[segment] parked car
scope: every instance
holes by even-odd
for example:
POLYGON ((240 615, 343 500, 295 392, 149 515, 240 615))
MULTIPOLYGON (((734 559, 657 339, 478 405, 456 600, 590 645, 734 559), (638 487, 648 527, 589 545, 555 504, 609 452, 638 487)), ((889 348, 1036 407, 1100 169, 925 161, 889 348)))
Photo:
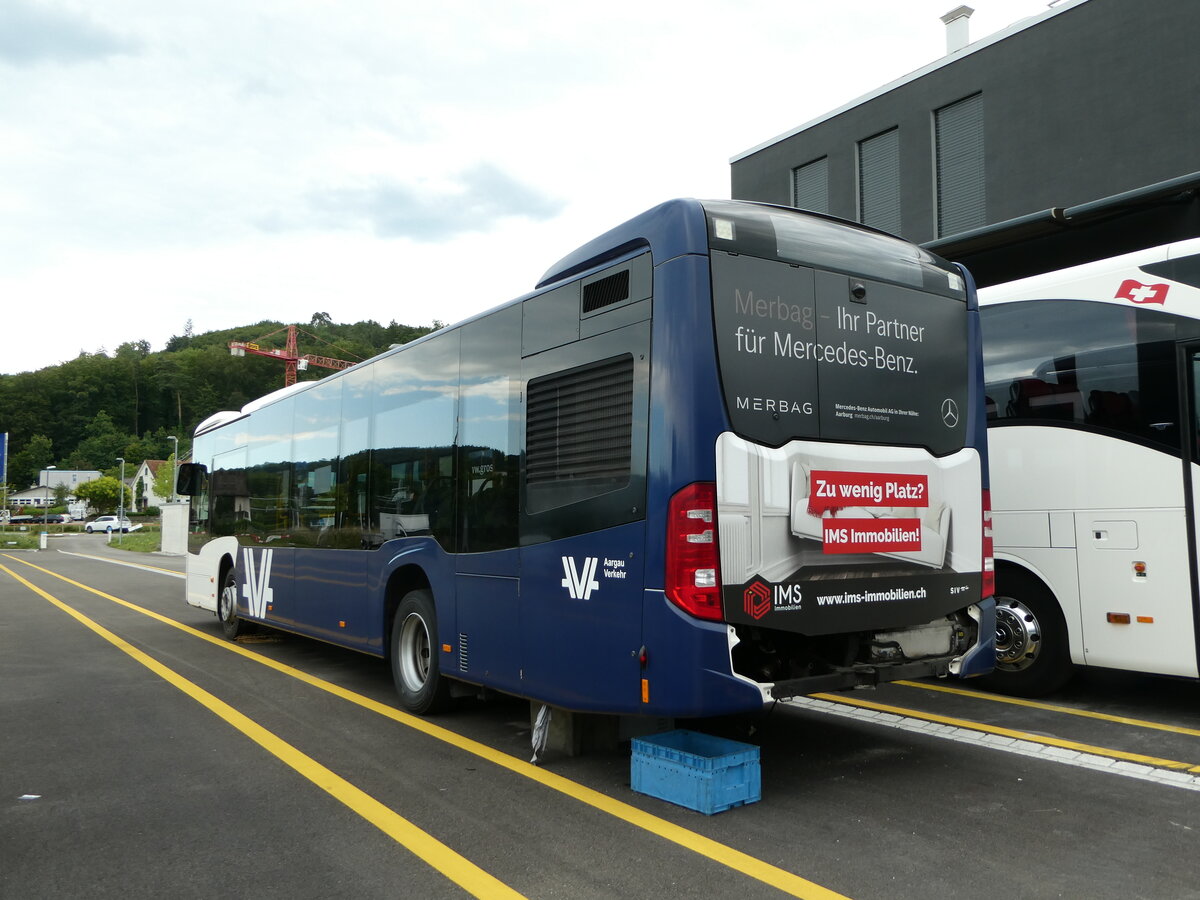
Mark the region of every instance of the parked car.
POLYGON ((133 525, 128 518, 119 518, 113 514, 99 517, 85 525, 85 531, 90 534, 99 531, 111 533, 116 529, 126 533, 139 529, 141 525, 133 525))

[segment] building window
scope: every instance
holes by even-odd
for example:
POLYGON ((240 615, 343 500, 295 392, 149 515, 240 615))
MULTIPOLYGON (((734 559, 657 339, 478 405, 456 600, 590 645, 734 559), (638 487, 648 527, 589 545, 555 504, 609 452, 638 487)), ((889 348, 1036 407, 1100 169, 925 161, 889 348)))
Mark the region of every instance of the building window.
POLYGON ((983 105, 981 93, 934 111, 936 168, 937 212, 937 236, 943 237, 960 233, 987 225, 984 167, 983 105))
POLYGON ((894 128, 858 143, 858 157, 859 220, 863 223, 893 234, 900 234, 901 228, 899 151, 898 129, 894 128))
POLYGON ((794 207, 820 213, 828 213, 828 157, 822 157, 792 170, 792 203, 794 207))

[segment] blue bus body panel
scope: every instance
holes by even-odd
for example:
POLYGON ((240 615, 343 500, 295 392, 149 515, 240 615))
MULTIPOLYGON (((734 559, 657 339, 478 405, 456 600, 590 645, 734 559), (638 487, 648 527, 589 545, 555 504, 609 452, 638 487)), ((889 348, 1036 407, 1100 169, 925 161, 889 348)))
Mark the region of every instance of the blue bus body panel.
POLYGON ((639 711, 645 714, 681 717, 701 717, 751 711, 763 708, 763 697, 759 688, 747 680, 737 678, 732 671, 727 624, 695 619, 672 604, 661 591, 646 590, 644 606, 647 664, 642 676, 647 679, 647 701, 639 711))
POLYGON ((967 349, 972 368, 969 381, 974 401, 967 410, 967 433, 972 446, 978 450, 981 460, 982 489, 987 490, 990 486, 988 455, 986 411, 984 397, 984 380, 982 342, 982 329, 976 287, 970 272, 962 265, 956 264, 958 269, 966 284, 967 302, 967 349))
POLYGON ((370 639, 378 632, 378 624, 370 620, 366 587, 369 551, 333 551, 297 549, 293 558, 294 583, 293 594, 298 619, 297 628, 312 636, 359 649, 370 648, 370 639))
MULTIPOLYGON (((655 269, 656 293, 661 296, 699 298, 692 302, 656 307, 653 334, 654 366, 652 370, 649 444, 652 449, 648 464, 647 525, 650 534, 658 536, 666 533, 667 506, 672 491, 694 482, 716 482, 716 436, 729 428, 717 369, 711 305, 711 279, 707 254, 674 258, 655 269)), ((662 589, 665 570, 665 542, 655 539, 648 548, 646 588, 662 589)))
POLYGON ((642 644, 642 590, 646 528, 642 521, 594 533, 525 547, 521 551, 520 642, 527 693, 535 694, 545 702, 580 711, 637 711, 640 701, 640 651, 642 644))
POLYGON ((692 199, 681 199, 665 202, 609 231, 584 245, 558 262, 545 273, 539 283, 538 288, 578 274, 617 257, 638 246, 652 246, 655 264, 681 256, 691 254, 708 255, 707 221, 703 207, 699 201, 692 199))
POLYGON ((368 608, 368 618, 376 624, 370 643, 370 650, 381 655, 388 653, 389 634, 385 633, 386 623, 386 611, 384 607, 387 584, 393 577, 403 577, 406 569, 411 570, 411 577, 427 579, 437 603, 437 636, 439 644, 453 643, 457 627, 455 598, 454 557, 446 553, 436 541, 427 537, 396 540, 385 544, 374 552, 376 569, 368 579, 372 603, 368 608))
MULTIPOLYGON (((522 692, 522 636, 523 620, 521 612, 520 553, 517 549, 461 555, 455 559, 454 601, 456 609, 454 629, 443 629, 443 645, 452 647, 441 655, 442 671, 448 675, 516 694, 522 692)), ((444 603, 435 589, 440 608, 444 603)))
POLYGON ((240 548, 236 567, 239 615, 248 619, 380 657, 386 655, 390 636, 386 632, 384 597, 389 579, 406 565, 416 568, 438 596, 439 638, 447 642, 456 628, 454 598, 454 559, 429 538, 415 538, 388 543, 376 550, 333 550, 302 548, 240 548), (262 615, 255 615, 251 607, 254 593, 267 591, 262 615), (269 580, 264 582, 264 561, 270 559, 269 580), (250 553, 255 568, 252 576, 245 554, 250 553))
POLYGON ((980 617, 978 629, 979 637, 975 646, 963 655, 957 675, 963 678, 990 673, 995 668, 996 653, 996 606, 994 597, 987 597, 982 599, 978 605, 980 612, 980 617))

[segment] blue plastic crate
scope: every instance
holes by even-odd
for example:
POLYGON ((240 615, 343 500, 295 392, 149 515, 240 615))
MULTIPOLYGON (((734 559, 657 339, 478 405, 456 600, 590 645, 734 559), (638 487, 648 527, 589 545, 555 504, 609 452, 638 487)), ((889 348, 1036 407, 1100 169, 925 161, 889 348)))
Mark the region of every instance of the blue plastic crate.
POLYGON ((757 746, 686 730, 676 730, 632 740, 631 785, 634 791, 671 802, 709 815, 761 800, 760 750, 757 746))

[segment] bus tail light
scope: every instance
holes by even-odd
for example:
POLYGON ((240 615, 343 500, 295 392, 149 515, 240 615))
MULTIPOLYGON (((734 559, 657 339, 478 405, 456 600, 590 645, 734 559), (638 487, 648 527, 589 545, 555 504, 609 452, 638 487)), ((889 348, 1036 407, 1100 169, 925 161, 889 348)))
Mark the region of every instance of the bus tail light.
POLYGON ((698 482, 681 489, 671 498, 668 510, 665 589, 668 598, 684 611, 699 618, 719 621, 723 619, 719 573, 719 555, 717 532, 716 486, 710 482, 698 482))
POLYGON ((992 524, 992 513, 990 497, 990 490, 982 490, 982 551, 983 561, 982 584, 982 597, 995 596, 995 571, 994 546, 992 524))

